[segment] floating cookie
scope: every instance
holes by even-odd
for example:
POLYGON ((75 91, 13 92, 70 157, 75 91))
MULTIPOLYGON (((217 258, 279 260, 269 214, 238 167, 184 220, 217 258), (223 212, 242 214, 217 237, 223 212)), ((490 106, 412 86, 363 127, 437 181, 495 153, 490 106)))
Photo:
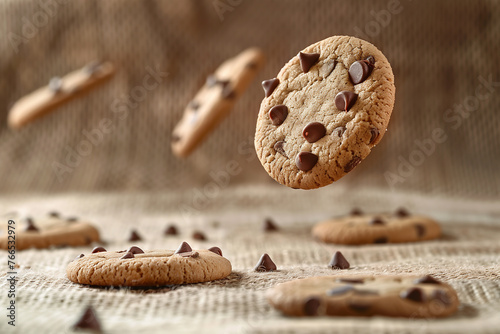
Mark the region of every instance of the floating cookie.
POLYGON ((400 209, 393 214, 363 214, 359 211, 347 216, 328 220, 315 225, 312 231, 313 237, 324 242, 330 243, 356 245, 367 244, 416 242, 435 239, 441 236, 441 229, 439 224, 430 218, 423 216, 415 215, 411 215, 405 210, 400 209))
POLYGON ((456 292, 450 285, 440 282, 429 276, 420 277, 410 276, 328 276, 326 277, 314 277, 296 280, 280 284, 268 291, 267 298, 271 305, 285 314, 292 316, 381 316, 415 318, 436 318, 449 316, 455 312, 460 304, 456 292))
POLYGON ((172 137, 172 149, 175 154, 180 157, 187 157, 222 120, 232 109, 236 101, 244 92, 264 64, 264 55, 258 48, 251 48, 244 51, 235 57, 226 61, 211 75, 207 79, 205 84, 185 109, 183 117, 179 123, 174 129, 172 137))
POLYGON ((387 128, 394 104, 395 94, 394 78, 391 67, 385 56, 373 45, 357 38, 345 36, 334 36, 309 46, 292 59, 282 68, 277 77, 263 82, 264 93, 265 97, 261 105, 256 127, 255 146, 257 154, 264 168, 277 182, 293 188, 312 189, 328 185, 350 172, 370 153, 374 146, 380 142, 387 128))
POLYGON ((52 78, 47 86, 43 87, 24 97, 17 101, 12 107, 8 116, 8 126, 14 129, 17 129, 51 112, 68 101, 81 96, 85 94, 94 88, 110 79, 115 74, 115 68, 110 62, 100 63, 95 62, 90 64, 79 70, 72 72, 61 78, 57 77, 52 78))
POLYGON ((91 254, 81 254, 67 266, 67 277, 73 282, 83 284, 99 286, 118 286, 141 287, 163 286, 167 285, 205 282, 225 278, 232 272, 231 263, 222 256, 221 250, 217 247, 213 247, 207 250, 191 250, 193 249, 184 241, 176 251, 166 250, 160 250, 144 251, 137 246, 133 246, 126 250, 120 251, 93 250, 91 254))
POLYGON ((99 233, 97 229, 90 223, 73 217, 65 218, 56 212, 52 212, 45 217, 38 219, 28 217, 24 218, 15 218, 11 220, 16 223, 9 226, 15 226, 15 235, 9 234, 8 222, 4 221, 0 235, 0 249, 7 249, 12 243, 14 236, 17 250, 21 250, 31 248, 48 248, 52 246, 83 246, 100 240, 99 233))

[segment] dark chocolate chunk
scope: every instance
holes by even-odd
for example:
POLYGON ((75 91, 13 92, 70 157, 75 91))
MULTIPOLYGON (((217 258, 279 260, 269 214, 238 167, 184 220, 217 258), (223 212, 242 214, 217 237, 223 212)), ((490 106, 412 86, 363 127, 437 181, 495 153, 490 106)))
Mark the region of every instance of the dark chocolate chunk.
POLYGON ((307 53, 299 52, 299 56, 301 67, 303 71, 303 73, 307 73, 310 69, 313 66, 318 62, 320 55, 319 53, 307 53))
POLYGON ((369 310, 371 306, 370 304, 353 301, 349 302, 348 301, 348 306, 353 310, 359 313, 363 313, 368 311, 369 310))
POLYGON ((361 158, 356 156, 344 167, 344 172, 347 173, 351 171, 361 162, 361 158))
POLYGON ((288 157, 285 151, 284 146, 285 142, 283 141, 279 141, 275 143, 274 148, 276 151, 277 152, 281 154, 287 158, 289 158, 288 157))
POLYGON ((304 304, 304 314, 309 316, 313 316, 318 315, 318 310, 321 304, 321 302, 319 298, 315 297, 311 297, 307 299, 304 304))
POLYGON ((193 250, 187 242, 182 242, 182 243, 175 252, 174 254, 184 253, 186 252, 190 252, 193 250))
POLYGON ((318 122, 311 122, 305 126, 302 133, 304 138, 310 143, 313 143, 319 140, 324 137, 326 133, 326 129, 324 125, 318 122))
POLYGON ((78 329, 89 330, 97 332, 101 332, 101 326, 93 308, 90 306, 88 306, 83 314, 80 318, 73 326, 74 329, 78 329))
POLYGON ((33 219, 30 217, 26 217, 25 220, 27 224, 26 228, 25 226, 25 231, 28 231, 39 232, 39 230, 35 225, 33 219))
POLYGON ((138 233, 134 228, 131 232, 130 236, 128 240, 129 241, 138 241, 142 240, 141 236, 138 233))
POLYGON ((342 137, 346 129, 344 126, 338 126, 340 127, 336 127, 332 132, 332 134, 336 134, 338 137, 342 137))
POLYGON ((419 278, 414 281, 414 284, 440 284, 442 283, 431 276, 430 275, 426 275, 426 276, 419 278))
POLYGON ((379 217, 375 217, 368 223, 371 225, 385 225, 385 223, 383 219, 379 217))
POLYGON ((399 208, 396 212, 395 214, 396 216, 401 218, 406 217, 408 217, 410 215, 408 211, 404 208, 399 208))
POLYGON ((50 79, 49 84, 49 89, 54 93, 60 93, 62 90, 62 81, 60 77, 54 77, 50 79))
POLYGON ((350 291, 354 290, 354 287, 350 285, 343 285, 345 286, 341 286, 334 288, 333 288, 327 291, 327 295, 332 296, 336 296, 344 294, 350 291))
POLYGON ((337 94, 335 98, 335 104, 337 108, 341 111, 349 111, 356 101, 358 96, 356 93, 349 91, 342 91, 337 94))
POLYGON ((361 209, 357 208, 354 208, 352 209, 350 214, 353 216, 358 216, 363 215, 363 213, 361 209))
POLYGON ((335 253, 330 261, 328 266, 332 268, 333 269, 348 269, 350 266, 349 262, 346 259, 340 251, 335 252, 335 253))
POLYGON ((65 220, 68 222, 76 222, 78 221, 78 217, 69 217, 65 220))
POLYGON ((373 144, 375 142, 379 135, 379 130, 377 128, 373 128, 370 130, 371 136, 370 140, 369 145, 373 144))
POLYGON ((376 244, 381 244, 388 243, 388 238, 386 237, 380 237, 374 240, 375 245, 376 244))
POLYGON ((306 172, 312 169, 316 164, 318 160, 318 156, 310 152, 301 152, 297 155, 296 160, 296 164, 298 168, 302 171, 306 172))
POLYGON ((119 258, 122 259, 126 259, 133 258, 135 257, 133 253, 128 251, 121 257, 119 258))
POLYGON ((77 260, 85 256, 83 255, 85 254, 81 254, 77 256, 74 260, 77 260))
POLYGON ((131 253, 134 254, 141 254, 145 252, 139 247, 135 246, 134 246, 132 246, 126 251, 131 253))
POLYGON ((279 230, 278 226, 269 218, 268 218, 264 221, 263 226, 263 230, 266 232, 273 232, 279 230))
POLYGON ((279 85, 279 79, 275 78, 267 80, 266 80, 262 82, 262 86, 264 90, 266 98, 270 96, 278 85, 279 85))
POLYGON ((424 302, 425 300, 425 295, 422 289, 418 288, 410 288, 410 289, 403 291, 400 293, 400 297, 404 299, 408 299, 417 302, 424 302))
POLYGON ((56 218, 60 218, 60 214, 59 213, 55 211, 52 211, 48 213, 49 217, 56 218))
POLYGON ((273 125, 278 126, 282 124, 285 120, 287 118, 288 112, 288 108, 284 105, 278 105, 273 107, 272 107, 269 112, 269 116, 273 124, 273 125))
POLYGON ((436 290, 431 294, 431 298, 438 301, 442 304, 446 306, 450 305, 452 303, 451 299, 449 295, 446 291, 442 290, 436 290))
POLYGON ((422 224, 415 224, 414 226, 417 232, 418 237, 423 237, 426 233, 426 229, 424 225, 422 224))
POLYGON ((177 226, 171 225, 169 226, 168 226, 164 233, 166 235, 178 235, 178 231, 176 227, 177 226))
POLYGON ((208 249, 208 250, 221 256, 223 256, 221 249, 218 247, 212 247, 208 249))
POLYGON ((105 247, 99 246, 94 248, 93 249, 91 253, 106 252, 108 251, 104 248, 105 247))
POLYGON ((267 253, 264 253, 260 258, 254 269, 255 271, 260 272, 265 272, 278 270, 275 264, 267 253))
POLYGON ((352 64, 349 69, 349 75, 351 80, 354 84, 358 84, 366 80, 371 73, 373 69, 375 61, 373 57, 369 56, 366 60, 357 61, 352 64))
POLYGON ((193 239, 198 240, 204 241, 207 240, 207 239, 204 233, 200 231, 194 231, 192 235, 193 239))
POLYGON ((363 284, 364 282, 364 280, 363 279, 347 278, 339 278, 338 280, 339 282, 355 284, 363 284))
POLYGON ((199 257, 199 253, 196 251, 192 251, 188 252, 178 253, 179 256, 184 257, 190 257, 195 258, 199 257))

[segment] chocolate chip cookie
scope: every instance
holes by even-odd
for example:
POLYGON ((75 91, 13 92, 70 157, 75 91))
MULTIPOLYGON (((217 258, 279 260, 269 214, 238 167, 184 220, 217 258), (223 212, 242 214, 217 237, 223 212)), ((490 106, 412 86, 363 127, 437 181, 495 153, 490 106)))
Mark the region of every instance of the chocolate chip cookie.
POLYGON ((410 214, 405 210, 401 209, 392 214, 367 214, 357 213, 342 217, 328 220, 315 225, 312 231, 313 237, 324 242, 330 243, 356 245, 367 244, 416 242, 435 239, 441 236, 441 229, 439 224, 433 219, 423 216, 410 214))
POLYGON ((263 82, 265 97, 261 105, 258 117, 255 138, 255 146, 257 154, 263 166, 270 176, 280 183, 293 188, 312 189, 328 185, 350 172, 370 153, 374 146, 380 142, 387 128, 395 100, 395 90, 394 79, 391 67, 387 59, 375 46, 358 38, 346 36, 334 36, 307 47, 294 57, 282 68, 277 77, 263 82))
POLYGON ((410 276, 328 276, 326 277, 314 277, 296 280, 280 284, 268 291, 267 298, 272 306, 287 315, 296 316, 380 316, 416 318, 435 318, 449 316, 456 311, 460 303, 456 292, 450 285, 441 282, 430 276, 417 277, 410 276))
POLYGON ((231 264, 227 259, 223 257, 220 248, 215 247, 205 250, 192 250, 187 243, 183 242, 176 251, 168 250, 157 250, 145 251, 135 245, 126 250, 118 251, 107 251, 102 247, 96 247, 91 254, 81 254, 67 266, 67 276, 72 282, 89 285, 102 286, 155 287, 168 285, 205 282, 224 278, 230 274, 232 269, 231 264))

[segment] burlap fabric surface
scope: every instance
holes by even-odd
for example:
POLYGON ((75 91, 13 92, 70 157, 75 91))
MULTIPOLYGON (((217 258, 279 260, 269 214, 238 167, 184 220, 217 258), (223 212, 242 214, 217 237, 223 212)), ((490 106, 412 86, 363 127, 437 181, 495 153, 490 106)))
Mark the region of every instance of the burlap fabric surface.
MULTIPOLYGON (((427 333, 499 333, 500 323, 500 228, 499 97, 500 5, 494 1, 400 1, 397 7, 390 1, 350 2, 330 1, 47 1, 8 0, 0 3, 0 203, 0 214, 14 210, 36 214, 54 210, 91 219, 98 225, 109 249, 121 249, 131 244, 125 241, 133 226, 146 238, 137 245, 146 248, 175 248, 184 239, 196 247, 220 246, 235 268, 232 276, 219 282, 149 290, 105 290, 74 285, 65 278, 65 265, 78 254, 91 251, 89 247, 18 251, 18 333, 66 333, 87 304, 94 305, 107 333, 165 332, 250 333, 258 332, 427 333), (257 161, 252 145, 256 116, 263 93, 258 81, 274 77, 284 63, 305 46, 329 36, 344 34, 365 38, 379 47, 391 62, 396 79, 396 105, 387 135, 370 156, 348 176, 323 190, 296 191, 274 184, 257 161), (458 292, 462 305, 456 315, 446 320, 368 319, 293 319, 282 316, 268 305, 263 294, 274 284, 296 278, 333 273, 325 266, 335 250, 342 250, 354 268, 339 274, 428 273, 449 282, 458 292), (183 161, 175 158, 170 151, 170 135, 184 108, 208 75, 224 60, 249 46, 261 46, 268 58, 266 67, 226 120, 191 157, 183 161), (393 210, 401 205, 443 221, 445 235, 439 240, 420 244, 349 247, 319 244, 310 239, 309 230, 316 221, 360 207, 368 211, 393 210), (48 82, 52 76, 63 75, 96 59, 111 60, 119 69, 114 79, 104 87, 17 132, 7 129, 5 120, 11 103, 48 82), (78 156, 70 172, 59 174, 53 170, 54 163, 66 164, 67 158, 105 118, 113 120, 113 132, 102 136, 88 154, 78 156), (268 252, 278 265, 278 273, 253 273, 252 269, 262 252, 268 252), (158 87, 137 98, 130 98, 150 72, 161 73, 158 87), (273 217, 282 227, 282 232, 266 235, 259 230, 264 217, 273 217), (160 233, 170 221, 178 225, 183 235, 166 238, 160 233), (189 238, 194 229, 204 230, 210 239, 205 243, 189 238), (432 144, 433 132, 442 128, 447 140, 432 144), (236 161, 239 171, 227 178, 227 163, 236 161), (115 105, 128 115, 123 121, 116 118, 115 105), (398 182, 387 180, 388 172, 399 176, 398 182)), ((1 262, 0 301, 6 305, 6 257, 1 262)), ((12 331, 2 314, 0 332, 12 331)))

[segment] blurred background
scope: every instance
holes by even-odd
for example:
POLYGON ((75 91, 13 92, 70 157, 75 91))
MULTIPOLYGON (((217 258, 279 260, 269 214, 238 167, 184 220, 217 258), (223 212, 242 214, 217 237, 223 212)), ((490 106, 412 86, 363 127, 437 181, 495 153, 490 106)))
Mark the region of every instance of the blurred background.
POLYGON ((344 1, 245 1, 241 0, 131 1, 39 1, 18 0, 2 2, 0 71, 0 191, 6 193, 29 193, 181 190, 204 186, 212 181, 214 172, 224 171, 228 162, 236 160, 242 170, 231 178, 228 187, 252 185, 282 187, 271 179, 260 165, 253 150, 255 123, 263 93, 260 82, 275 76, 284 64, 304 47, 332 35, 353 35, 367 40, 382 50, 392 64, 397 88, 395 109, 386 136, 367 159, 350 174, 327 188, 347 188, 354 190, 406 191, 455 197, 498 198, 500 186, 500 114, 500 64, 500 7, 496 1, 378 1, 349 3, 344 1), (267 57, 267 64, 256 80, 238 102, 230 115, 188 159, 180 160, 171 153, 170 143, 172 130, 181 117, 184 109, 212 71, 222 62, 250 46, 262 47, 267 57), (17 99, 46 84, 54 76, 62 76, 95 60, 109 60, 119 68, 111 81, 85 97, 66 104, 53 113, 18 131, 9 130, 5 124, 9 108, 17 99), (104 118, 112 120, 113 128, 82 154, 73 155, 104 118), (151 69, 163 74, 159 86, 141 95, 134 94, 151 69), (441 134, 439 143, 433 140, 435 130, 441 134), (117 118, 117 107, 126 117, 117 118), (56 166, 66 166, 63 174, 56 166))

